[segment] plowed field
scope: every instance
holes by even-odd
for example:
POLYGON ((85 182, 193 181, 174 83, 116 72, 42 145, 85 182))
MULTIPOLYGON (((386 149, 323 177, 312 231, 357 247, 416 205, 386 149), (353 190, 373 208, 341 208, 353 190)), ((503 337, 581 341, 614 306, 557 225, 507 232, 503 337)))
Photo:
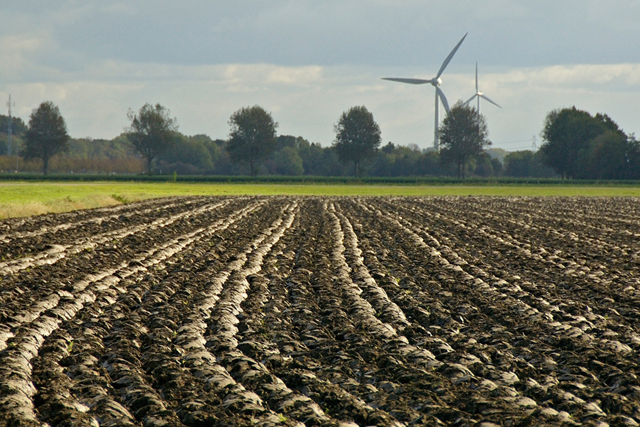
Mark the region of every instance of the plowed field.
POLYGON ((460 426, 613 425, 635 426, 640 422, 640 202, 631 198, 453 198, 192 197, 158 199, 116 207, 0 222, 0 426, 210 426, 214 425, 355 426, 453 425, 460 426))

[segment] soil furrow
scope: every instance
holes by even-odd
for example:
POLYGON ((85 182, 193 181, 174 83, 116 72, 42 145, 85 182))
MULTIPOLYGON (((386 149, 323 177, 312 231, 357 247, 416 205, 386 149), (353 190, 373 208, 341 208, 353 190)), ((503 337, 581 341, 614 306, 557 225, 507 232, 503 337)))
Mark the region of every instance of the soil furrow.
MULTIPOLYGON (((476 286, 448 287, 471 297, 467 300, 476 304, 480 304, 476 310, 491 314, 492 318, 504 319, 500 328, 506 331, 506 326, 511 330, 516 330, 528 337, 532 337, 541 332, 534 332, 535 328, 543 327, 550 338, 560 334, 560 338, 547 340, 554 348, 563 347, 562 342, 570 343, 570 352, 583 350, 589 353, 597 352, 597 346, 585 339, 590 335, 579 328, 586 320, 565 315, 565 321, 550 322, 554 317, 536 316, 537 310, 533 309, 520 299, 526 297, 526 293, 522 289, 494 276, 489 285, 480 277, 474 277, 463 271, 465 267, 473 268, 465 262, 457 262, 458 267, 451 270, 459 273, 457 279, 463 281, 468 278, 469 285, 476 286), (495 298, 488 298, 484 295, 473 296, 468 292, 479 286, 483 293, 492 292, 495 298), (512 311, 528 315, 524 318, 525 324, 512 314, 512 311), (504 303, 496 304, 496 299, 505 299, 504 303), (532 325, 528 325, 532 321, 536 322, 532 325)), ((569 388, 573 393, 555 386, 559 383, 553 376, 544 378, 547 386, 542 386, 534 379, 527 380, 530 387, 533 391, 528 394, 532 397, 540 396, 539 390, 544 390, 543 396, 553 396, 557 406, 570 405, 573 413, 585 417, 605 417, 604 413, 599 407, 596 401, 587 402, 587 398, 596 400, 594 395, 580 393, 580 388, 576 391, 574 386, 575 382, 563 386, 569 388), (580 396, 585 399, 576 398, 575 394, 580 396)), ((535 359, 526 348, 519 355, 530 361, 526 363, 543 366, 534 366, 542 371, 549 367, 550 363, 554 365, 569 367, 566 362, 572 356, 565 351, 550 357, 535 359)), ((597 366, 591 367, 592 375, 611 375, 611 367, 606 365, 601 368, 597 366)), ((437 248, 453 257, 452 262, 461 261, 453 251, 446 251, 441 247, 437 248)), ((475 272, 485 279, 492 279, 485 272, 476 268, 475 272)), ((601 352, 596 358, 603 360, 607 359, 607 354, 601 352)), ((542 342, 536 347, 544 349, 546 343, 542 342)), ((514 334, 507 335, 509 341, 514 340, 514 334)), ((525 341, 526 346, 531 348, 531 342, 525 341)), ((417 263, 424 265, 424 260, 417 263)))
MULTIPOLYGON (((8 412, 16 412, 14 416, 26 421, 35 420, 31 398, 36 391, 30 379, 31 373, 30 360, 35 357, 45 338, 58 328, 60 323, 72 319, 86 304, 95 302, 100 297, 109 305, 115 302, 118 294, 127 290, 118 287, 119 281, 140 273, 163 262, 177 253, 203 235, 214 233, 220 226, 235 220, 220 220, 206 228, 202 228, 167 242, 151 250, 131 263, 125 264, 117 271, 98 274, 99 280, 93 282, 89 279, 78 283, 74 286, 74 294, 66 293, 65 300, 61 306, 51 309, 24 327, 19 328, 15 336, 9 340, 7 349, 0 353, 0 369, 12 368, 11 374, 0 380, 0 408, 8 412)), ((255 209, 259 206, 254 204, 251 208, 255 209)))
POLYGON ((265 426, 502 426, 558 425, 629 426, 640 424, 640 387, 637 354, 640 349, 640 249, 640 207, 636 199, 440 197, 427 198, 231 197, 193 197, 164 199, 83 212, 0 221, 0 375, 0 426, 265 426))
MULTIPOLYGON (((512 254, 511 261, 521 259, 519 266, 510 277, 504 277, 503 272, 481 261, 477 255, 470 254, 461 245, 459 251, 467 252, 466 259, 473 259, 472 263, 482 263, 486 265, 486 270, 491 272, 496 280, 503 278, 521 284, 512 286, 507 283, 505 289, 514 289, 520 293, 520 299, 528 297, 535 308, 524 306, 522 310, 535 316, 537 309, 550 314, 552 310, 561 311, 558 307, 549 303, 547 299, 562 299, 557 296, 550 298, 548 290, 552 288, 551 284, 574 279, 571 288, 574 294, 589 293, 588 320, 583 316, 573 316, 566 312, 560 318, 561 324, 556 327, 561 332, 579 326, 584 321, 586 325, 590 324, 589 329, 595 328, 591 322, 597 323, 604 341, 600 343, 602 348, 613 347, 626 348, 630 351, 629 345, 635 347, 640 341, 640 336, 634 328, 634 323, 628 324, 623 334, 623 344, 616 340, 612 341, 606 337, 617 336, 620 331, 616 332, 609 330, 602 321, 604 314, 608 317, 612 314, 618 317, 616 324, 618 329, 626 323, 618 313, 611 313, 610 305, 606 299, 627 293, 628 299, 619 303, 616 308, 620 310, 627 305, 627 311, 638 313, 636 297, 630 294, 629 284, 637 282, 638 278, 631 279, 620 277, 622 273, 618 275, 607 274, 605 266, 601 266, 599 275, 595 273, 587 274, 580 270, 581 274, 576 271, 581 268, 577 263, 554 256, 555 260, 544 259, 544 264, 555 272, 546 271, 544 277, 537 273, 542 269, 534 267, 537 262, 541 262, 543 258, 535 255, 525 245, 508 238, 503 239, 497 235, 480 230, 480 235, 486 238, 480 241, 470 233, 465 233, 470 241, 477 241, 473 246, 475 252, 479 250, 485 242, 495 242, 494 250, 503 244, 517 251, 512 254), (593 291, 606 294, 598 298, 592 298, 593 291), (541 287, 535 283, 545 282, 544 292, 538 291, 541 287), (599 300, 604 301, 606 306, 601 308, 599 300), (577 266, 573 269, 569 268, 572 264, 577 266), (504 242, 508 239, 513 243, 504 242), (533 294, 527 295, 527 290, 533 294), (609 279, 602 279, 603 275, 609 279)), ((435 229, 431 232, 418 225, 422 233, 434 233, 439 236, 443 234, 435 229)), ((463 261, 460 267, 468 269, 463 261)), ((475 267, 476 273, 482 270, 475 267)), ((449 222, 458 223, 450 218, 449 222)), ((461 228, 466 228, 461 224, 457 224, 461 228)), ((452 254, 456 259, 458 254, 452 254)))
POLYGON ((51 245, 52 247, 38 254, 17 260, 0 263, 0 275, 10 275, 27 268, 32 268, 43 265, 48 265, 53 264, 63 258, 77 254, 83 251, 91 250, 100 245, 110 241, 122 239, 130 235, 152 229, 165 227, 181 219, 200 214, 209 210, 220 208, 229 202, 221 202, 214 204, 205 206, 192 211, 188 210, 172 216, 158 219, 149 223, 107 232, 94 236, 88 237, 69 245, 51 245))
MULTIPOLYGON (((37 318, 39 314, 48 309, 55 307, 65 293, 77 291, 79 287, 84 286, 91 281, 98 280, 104 277, 112 275, 117 271, 129 265, 133 265, 139 262, 138 258, 148 256, 149 251, 158 250, 158 246, 145 250, 143 246, 136 248, 135 254, 129 254, 134 257, 123 260, 116 260, 111 266, 107 267, 103 264, 102 269, 90 274, 79 277, 74 280, 71 276, 63 279, 67 284, 56 282, 50 284, 37 280, 32 281, 33 285, 33 292, 25 291, 23 286, 4 293, 0 300, 5 300, 0 313, 1 326, 6 332, 0 338, 0 350, 4 347, 4 343, 14 329, 37 318), (19 309, 27 304, 31 305, 27 310, 19 309)), ((77 267, 72 270, 83 271, 77 267)), ((168 233, 168 238, 172 235, 168 233)), ((65 271, 63 267, 61 271, 65 271)))

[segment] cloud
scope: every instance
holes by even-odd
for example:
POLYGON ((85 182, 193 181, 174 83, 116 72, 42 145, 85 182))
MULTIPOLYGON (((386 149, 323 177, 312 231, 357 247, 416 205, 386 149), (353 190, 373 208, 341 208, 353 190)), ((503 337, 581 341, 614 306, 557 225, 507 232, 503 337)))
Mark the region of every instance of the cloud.
MULTIPOLYGON (((129 108, 137 109, 145 103, 160 103, 170 109, 178 119, 181 131, 188 134, 205 133, 215 138, 224 138, 228 133, 228 119, 232 112, 242 107, 258 104, 269 110, 280 124, 279 132, 303 137, 329 146, 333 139, 333 125, 342 112, 355 105, 365 105, 381 125, 383 140, 405 145, 414 143, 425 149, 433 143, 434 92, 430 85, 416 86, 384 81, 379 78, 388 74, 386 67, 342 66, 286 66, 270 64, 174 65, 107 61, 96 65, 91 78, 68 78, 57 82, 12 84, 1 96, 12 94, 18 106, 16 113, 24 118, 43 100, 52 100, 59 104, 73 136, 91 136, 97 138, 114 138, 127 124, 126 113, 129 108)), ((511 145, 511 141, 529 140, 540 132, 545 115, 553 109, 575 105, 591 112, 606 112, 628 132, 637 131, 635 103, 640 91, 640 64, 613 64, 494 69, 488 72, 480 65, 479 83, 482 90, 503 109, 482 102, 481 110, 488 120, 491 137, 497 146, 509 149, 521 148, 519 144, 511 145)), ((473 68, 463 73, 445 73, 442 87, 451 104, 471 96, 475 86, 473 68)), ((394 68, 393 75, 412 77, 412 68, 394 68)))
POLYGON ((42 49, 43 41, 37 37, 26 35, 7 35, 0 38, 0 56, 2 57, 3 65, 1 71, 5 78, 11 78, 16 79, 18 73, 24 72, 32 63, 31 56, 42 49))
POLYGON ((44 1, 6 2, 0 8, 4 16, 11 16, 10 22, 0 29, 0 35, 44 33, 64 55, 81 57, 88 61, 114 60, 118 61, 202 65, 241 63, 249 64, 264 63, 292 66, 315 65, 319 66, 354 65, 389 66, 395 65, 437 68, 456 41, 466 32, 470 33, 455 62, 468 65, 478 60, 500 66, 545 66, 557 64, 606 63, 624 63, 640 51, 640 39, 635 18, 640 10, 640 2, 625 0, 600 1, 526 0, 515 2, 504 0, 460 0, 449 2, 414 0, 391 1, 387 0, 253 0, 249 2, 190 0, 177 4, 169 0, 109 1, 87 0, 82 2, 63 0, 53 3, 44 1))
POLYGON ((268 72, 266 76, 266 83, 271 84, 281 84, 301 86, 308 86, 321 81, 323 76, 323 68, 318 66, 299 67, 293 68, 279 66, 268 72))
POLYGON ((468 37, 445 72, 443 88, 451 104, 474 94, 474 62, 480 62, 480 88, 504 109, 482 104, 495 143, 526 140, 539 133, 545 114, 555 108, 570 106, 608 113, 627 131, 635 131, 640 67, 633 63, 640 52, 640 40, 634 12, 640 12, 640 2, 617 0, 550 1, 466 0, 443 2, 416 0, 256 0, 252 2, 187 0, 179 4, 165 0, 111 1, 36 0, 28 2, 3 2, 0 12, 11 17, 0 29, 0 53, 4 59, 0 71, 0 96, 13 95, 22 117, 47 98, 59 104, 74 136, 115 137, 126 124, 126 110, 157 101, 171 109, 186 134, 206 133, 214 137, 226 137, 230 113, 241 107, 258 104, 273 112, 282 133, 296 134, 327 145, 333 140, 333 124, 342 112, 355 105, 365 105, 380 123, 385 141, 428 147, 433 139, 434 89, 379 80, 384 76, 432 78, 456 42, 468 31, 468 37))
POLYGON ((580 65, 564 66, 560 65, 545 67, 516 69, 503 74, 500 80, 504 83, 509 83, 533 85, 560 86, 605 85, 623 86, 626 88, 640 84, 640 66, 636 64, 578 64, 580 65))

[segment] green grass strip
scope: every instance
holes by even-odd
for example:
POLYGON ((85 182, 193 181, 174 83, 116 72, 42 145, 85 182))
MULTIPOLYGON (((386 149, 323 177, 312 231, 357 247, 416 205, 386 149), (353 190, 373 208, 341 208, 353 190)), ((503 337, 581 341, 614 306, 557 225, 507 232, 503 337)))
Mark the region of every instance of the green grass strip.
POLYGON ((1 182, 0 187, 0 218, 23 216, 53 212, 64 212, 74 210, 126 203, 145 199, 168 196, 221 195, 305 195, 328 196, 525 196, 547 197, 554 196, 640 197, 640 186, 516 185, 403 185, 378 184, 360 185, 330 184, 275 184, 253 183, 185 183, 163 182, 157 183, 135 182, 1 182))
POLYGON ((172 183, 245 184, 274 184, 307 185, 311 184, 360 185, 454 185, 492 186, 509 185, 573 186, 640 187, 640 181, 610 180, 566 180, 554 178, 473 177, 464 179, 459 179, 452 177, 434 177, 430 176, 410 177, 368 177, 356 178, 352 177, 302 176, 291 176, 267 175, 250 177, 243 176, 197 175, 190 176, 176 175, 111 175, 89 174, 53 174, 45 176, 41 174, 28 173, 10 174, 0 174, 0 182, 16 182, 20 181, 33 182, 109 182, 172 183))

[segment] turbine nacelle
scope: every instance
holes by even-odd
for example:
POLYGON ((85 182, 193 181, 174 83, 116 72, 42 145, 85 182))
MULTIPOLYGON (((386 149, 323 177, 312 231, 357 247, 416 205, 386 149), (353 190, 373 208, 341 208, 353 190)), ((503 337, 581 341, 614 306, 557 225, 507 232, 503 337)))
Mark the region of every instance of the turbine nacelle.
POLYGON ((502 108, 502 107, 487 97, 483 92, 479 90, 478 79, 478 66, 476 62, 476 69, 475 80, 476 92, 471 98, 466 101, 463 105, 467 105, 472 101, 477 98, 477 111, 479 115, 480 107, 480 98, 481 98, 500 108, 502 108))
POLYGON ((443 82, 440 77, 451 60, 466 37, 468 33, 467 32, 449 54, 442 64, 437 74, 434 78, 430 79, 402 78, 382 78, 386 80, 410 84, 418 85, 430 83, 436 89, 435 100, 435 115, 434 138, 434 147, 437 151, 439 148, 439 137, 438 133, 439 117, 438 108, 440 100, 448 114, 450 110, 449 105, 443 92, 440 88, 443 82))

